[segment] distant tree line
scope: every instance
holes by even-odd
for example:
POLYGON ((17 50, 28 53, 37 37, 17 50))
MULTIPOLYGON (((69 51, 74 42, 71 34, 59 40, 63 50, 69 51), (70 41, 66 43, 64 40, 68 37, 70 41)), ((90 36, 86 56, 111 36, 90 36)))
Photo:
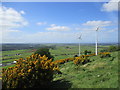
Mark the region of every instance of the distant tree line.
POLYGON ((103 52, 109 52, 120 51, 120 46, 115 45, 117 46, 114 45, 112 45, 107 48, 100 51, 103 52))
POLYGON ((47 45, 37 44, 2 44, 2 49, 0 50, 4 51, 15 50, 28 49, 32 49, 45 48, 50 48, 48 49, 52 48, 50 49, 56 49, 56 45, 46 46, 47 45))

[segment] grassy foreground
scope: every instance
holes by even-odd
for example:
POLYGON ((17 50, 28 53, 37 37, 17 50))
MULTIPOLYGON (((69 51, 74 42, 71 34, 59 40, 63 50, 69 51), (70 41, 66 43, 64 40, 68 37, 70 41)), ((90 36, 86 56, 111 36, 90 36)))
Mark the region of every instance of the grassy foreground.
POLYGON ((60 71, 63 73, 60 75, 55 75, 54 78, 55 83, 51 86, 53 87, 62 88, 117 88, 118 86, 118 60, 117 56, 118 52, 115 52, 111 53, 112 57, 104 58, 100 58, 99 54, 98 56, 94 56, 90 57, 91 62, 88 63, 84 65, 80 65, 76 66, 73 62, 70 62, 63 64, 60 65, 60 71))

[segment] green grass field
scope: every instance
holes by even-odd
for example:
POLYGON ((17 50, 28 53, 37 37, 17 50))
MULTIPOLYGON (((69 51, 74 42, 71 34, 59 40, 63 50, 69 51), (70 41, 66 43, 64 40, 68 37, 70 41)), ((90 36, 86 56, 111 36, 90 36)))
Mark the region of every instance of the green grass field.
MULTIPOLYGON (((51 54, 55 57, 55 60, 60 59, 69 58, 70 57, 74 57, 74 55, 78 55, 78 46, 71 45, 67 47, 70 47, 67 49, 66 47, 68 46, 58 46, 57 49, 53 50, 50 50, 51 54), (65 56, 65 54, 66 54, 66 55, 65 56), (56 55, 58 56, 55 56, 56 55)), ((92 51, 93 54, 95 51, 95 50, 94 46, 81 46, 81 54, 85 54, 84 53, 85 50, 92 51)), ((99 51, 103 49, 104 47, 103 45, 103 48, 101 48, 102 46, 97 50, 99 51)), ((107 45, 107 47, 108 47, 108 46, 107 45)))
MULTIPOLYGON (((22 58, 26 58, 26 57, 31 55, 33 53, 31 49, 25 49, 21 50, 16 50, 6 51, 2 51, 2 57, 0 58, 1 60, 0 61, 2 61, 3 65, 5 63, 9 63, 15 61, 17 59, 22 58), (20 54, 21 55, 16 55, 16 54, 20 54)), ((14 66, 15 65, 7 65, 9 66, 4 66, 3 68, 14 66)))
MULTIPOLYGON (((68 58, 75 56, 73 55, 78 55, 78 46, 76 45, 69 45, 65 46, 56 46, 56 49, 50 49, 51 54, 54 56, 54 60, 56 60, 68 58), (70 48, 65 48, 68 47, 70 48)), ((2 52, 2 56, 0 56, 0 61, 4 64, 5 63, 9 63, 15 61, 17 59, 21 58, 25 58, 29 56, 34 53, 32 50, 33 49, 25 49, 21 50, 17 50, 5 51, 0 52, 1 54, 2 52), (20 54, 21 55, 16 55, 16 54, 20 54)), ((85 54, 84 53, 85 50, 89 50, 92 51, 93 54, 95 50, 94 47, 95 46, 81 46, 81 54, 85 54)), ((97 50, 99 51, 106 47, 109 47, 107 46, 99 46, 101 47, 97 50)), ((10 67, 14 65, 9 65, 7 66, 3 66, 3 68, 10 67)))
MULTIPOLYGON (((57 60, 67 58, 75 56, 73 55, 78 55, 78 46, 70 45, 66 46, 57 46, 56 49, 50 49, 51 54, 55 57, 54 60, 57 60), (65 47, 70 47, 68 48, 65 47)), ((29 56, 34 53, 32 50, 33 49, 25 49, 21 50, 16 50, 6 51, 2 51, 2 56, 0 57, 0 61, 2 61, 2 63, 8 63, 12 62, 17 59, 21 58, 25 58, 29 56), (20 54, 21 55, 16 55, 16 54, 20 54)), ((94 52, 94 46, 81 46, 81 54, 85 53, 84 52, 84 50, 92 50, 90 51, 94 52)), ((12 66, 10 65, 6 67, 10 67, 9 66, 11 67, 12 66)), ((99 48, 100 51, 102 48, 99 48)))
MULTIPOLYGON (((76 65, 71 61, 64 64, 60 64, 59 67, 62 74, 58 74, 54 75, 53 83, 52 83, 51 87, 62 88, 117 88, 118 86, 118 52, 111 52, 111 57, 102 58, 101 59, 99 55, 97 56, 93 56, 89 57, 91 62, 88 63, 84 65, 76 65)), ((74 57, 74 55, 78 55, 78 46, 72 45, 68 45, 69 48, 66 48, 66 46, 57 46, 56 49, 50 49, 51 54, 55 57, 54 60, 65 59, 65 58, 74 57)), ((35 53, 31 51, 33 50, 31 49, 23 49, 25 50, 21 50, 3 51, 2 54, 2 63, 6 63, 14 61, 16 59, 20 58, 24 58, 31 55, 33 53, 35 53), (22 55, 14 55, 17 54, 19 53, 22 55), (7 56, 10 55, 12 56, 7 56)), ((95 50, 94 47, 95 46, 81 46, 81 53, 82 55, 85 50, 89 50, 92 51, 93 54, 95 50)), ((109 46, 100 46, 98 49, 99 51, 109 46)), ((14 64, 6 66, 2 67, 5 68, 6 68, 14 66, 14 64)))
POLYGON ((112 57, 108 58, 102 58, 102 60, 98 54, 98 56, 94 56, 90 57, 91 62, 87 63, 88 64, 76 66, 73 62, 70 62, 60 65, 60 71, 63 73, 60 75, 55 75, 54 80, 55 82, 59 81, 60 82, 66 83, 64 84, 59 83, 56 86, 56 82, 55 84, 54 82, 53 87, 57 87, 62 88, 62 87, 69 88, 117 88, 118 86, 118 60, 117 55, 118 53, 116 52, 111 53, 112 57), (67 86, 65 85, 68 84, 67 86))

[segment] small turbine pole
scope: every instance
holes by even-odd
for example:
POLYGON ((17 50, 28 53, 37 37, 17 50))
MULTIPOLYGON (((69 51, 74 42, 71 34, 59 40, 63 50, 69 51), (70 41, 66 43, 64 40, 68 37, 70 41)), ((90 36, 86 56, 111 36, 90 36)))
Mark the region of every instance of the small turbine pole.
POLYGON ((80 46, 81 34, 79 38, 78 37, 79 41, 79 57, 80 55, 80 46))
POLYGON ((80 55, 80 38, 79 40, 79 57, 80 55))
POLYGON ((96 46, 95 51, 95 55, 98 55, 98 47, 97 49, 98 45, 98 32, 99 26, 96 30, 96 43, 95 48, 96 46))

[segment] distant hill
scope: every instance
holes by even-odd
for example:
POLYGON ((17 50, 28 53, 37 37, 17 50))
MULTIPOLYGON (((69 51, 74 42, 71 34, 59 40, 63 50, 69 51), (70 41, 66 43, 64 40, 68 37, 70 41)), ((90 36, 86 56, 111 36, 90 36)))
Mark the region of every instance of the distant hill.
MULTIPOLYGON (((55 47, 57 44, 57 46, 61 46, 74 45, 78 45, 78 43, 42 43, 38 44, 30 43, 17 43, 19 44, 15 43, 2 43, 4 44, 0 44, 0 51, 4 51, 15 50, 28 49, 36 49, 42 47, 55 47)), ((117 45, 117 43, 99 43, 99 45, 117 45)), ((81 43, 81 45, 90 45, 88 46, 92 45, 91 46, 96 44, 94 43, 81 43)))

